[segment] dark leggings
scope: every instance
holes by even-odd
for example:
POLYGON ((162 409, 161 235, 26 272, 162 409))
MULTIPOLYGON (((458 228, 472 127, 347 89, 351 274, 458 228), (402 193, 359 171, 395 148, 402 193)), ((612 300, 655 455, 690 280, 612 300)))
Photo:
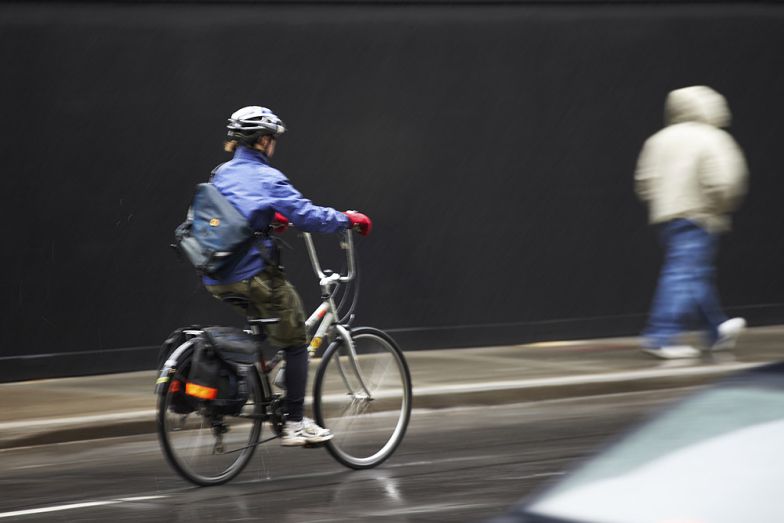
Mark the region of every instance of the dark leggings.
POLYGON ((285 352, 286 367, 285 370, 285 384, 286 388, 285 407, 288 414, 288 419, 292 421, 299 421, 303 419, 304 402, 306 391, 308 367, 308 356, 307 345, 286 347, 285 352))

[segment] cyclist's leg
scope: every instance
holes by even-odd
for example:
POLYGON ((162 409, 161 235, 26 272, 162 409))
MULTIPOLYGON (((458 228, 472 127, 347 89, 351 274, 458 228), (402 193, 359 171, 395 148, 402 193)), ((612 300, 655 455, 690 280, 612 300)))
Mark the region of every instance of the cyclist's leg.
MULTIPOLYGON (((223 285, 206 285, 207 290, 217 299, 226 294, 236 294, 246 297, 250 302, 250 309, 247 314, 264 318, 278 318, 280 322, 265 327, 268 340, 277 349, 306 346, 305 316, 301 301, 293 286, 288 282, 282 272, 278 268, 267 267, 251 278, 234 283, 223 285)), ((234 306, 235 310, 246 316, 246 311, 238 306, 234 306)))
POLYGON ((279 318, 279 322, 267 327, 268 339, 274 347, 285 351, 286 365, 285 380, 287 393, 284 407, 290 420, 301 420, 307 382, 307 364, 306 335, 304 311, 299 297, 294 288, 286 279, 282 272, 276 268, 269 267, 252 278, 250 285, 250 297, 254 305, 262 316, 275 317, 279 318))
MULTIPOLYGON (((284 406, 291 420, 301 420, 307 383, 307 367, 308 363, 304 312, 300 299, 292 285, 286 280, 281 271, 276 268, 268 267, 249 279, 226 285, 208 285, 207 290, 216 297, 229 293, 243 295, 251 302, 247 314, 264 318, 278 318, 280 322, 265 327, 267 338, 273 347, 284 350, 287 365, 285 374, 287 394, 284 406)), ((246 311, 240 307, 234 307, 244 315, 246 311)))
POLYGON ((308 359, 304 310, 300 297, 293 286, 279 269, 270 266, 252 279, 250 287, 252 301, 262 315, 280 318, 279 322, 268 327, 268 337, 273 346, 284 349, 286 362, 285 379, 286 390, 285 407, 288 417, 284 432, 282 445, 296 446, 323 441, 331 437, 331 433, 304 417, 304 403, 307 385, 308 359))
POLYGON ((270 343, 277 348, 299 347, 306 344, 305 314, 300 298, 292 284, 288 281, 280 270, 274 267, 267 267, 252 278, 249 282, 249 297, 258 314, 263 317, 274 317, 279 318, 279 322, 267 327, 267 333, 270 343))
MULTIPOLYGON (((331 437, 331 433, 319 427, 304 417, 304 402, 307 385, 308 359, 304 310, 300 299, 295 289, 278 268, 269 266, 250 279, 228 285, 207 286, 208 291, 217 297, 226 293, 236 293, 247 297, 251 304, 250 314, 268 318, 272 317, 279 318, 279 322, 265 328, 268 339, 273 347, 284 350, 286 365, 285 377, 286 393, 284 408, 288 415, 288 421, 299 423, 296 427, 298 431, 304 431, 304 436, 288 440, 290 445, 299 445, 323 441, 331 437)), ((287 430, 284 429, 284 445, 286 438, 287 430)))

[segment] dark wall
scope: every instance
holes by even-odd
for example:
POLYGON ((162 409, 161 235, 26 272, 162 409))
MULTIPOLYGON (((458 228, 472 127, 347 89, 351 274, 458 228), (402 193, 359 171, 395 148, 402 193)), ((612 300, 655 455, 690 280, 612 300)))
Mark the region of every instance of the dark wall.
MULTIPOLYGON (((393 330, 408 349, 634 333, 643 324, 661 255, 632 189, 633 166, 643 140, 660 127, 663 99, 670 89, 697 83, 709 84, 727 96, 735 116, 732 131, 746 152, 752 173, 750 195, 720 253, 720 283, 725 305, 759 323, 781 321, 784 254, 778 236, 783 220, 778 144, 784 135, 783 8, 776 5, 511 5, 357 5, 181 4, 92 5, 0 4, 0 49, 3 179, 2 318, 0 326, 0 379, 153 367, 154 346, 178 324, 237 321, 231 313, 204 293, 191 271, 167 250, 173 228, 182 220, 193 186, 226 157, 221 148, 225 118, 241 105, 266 104, 283 117, 291 131, 280 141, 275 163, 301 191, 323 205, 364 210, 375 220, 375 234, 359 243, 363 274, 359 321, 393 330)), ((291 276, 310 308, 319 295, 300 240, 291 237, 295 250, 286 254, 291 276)))

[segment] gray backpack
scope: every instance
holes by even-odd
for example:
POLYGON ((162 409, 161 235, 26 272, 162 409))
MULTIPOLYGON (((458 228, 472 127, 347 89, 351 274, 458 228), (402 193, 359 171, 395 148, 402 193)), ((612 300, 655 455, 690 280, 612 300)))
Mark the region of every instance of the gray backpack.
POLYGON ((261 234, 253 231, 244 216, 228 201, 212 183, 198 184, 186 221, 179 225, 175 231, 175 243, 171 245, 184 258, 191 263, 200 274, 218 278, 230 270, 259 238, 261 234))

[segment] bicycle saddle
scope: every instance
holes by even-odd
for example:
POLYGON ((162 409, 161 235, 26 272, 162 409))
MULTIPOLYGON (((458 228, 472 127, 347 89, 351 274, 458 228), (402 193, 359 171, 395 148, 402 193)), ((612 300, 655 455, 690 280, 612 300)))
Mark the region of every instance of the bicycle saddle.
POLYGON ((239 307, 245 310, 248 308, 250 301, 246 296, 239 294, 230 293, 226 293, 219 296, 220 300, 230 305, 239 307))

